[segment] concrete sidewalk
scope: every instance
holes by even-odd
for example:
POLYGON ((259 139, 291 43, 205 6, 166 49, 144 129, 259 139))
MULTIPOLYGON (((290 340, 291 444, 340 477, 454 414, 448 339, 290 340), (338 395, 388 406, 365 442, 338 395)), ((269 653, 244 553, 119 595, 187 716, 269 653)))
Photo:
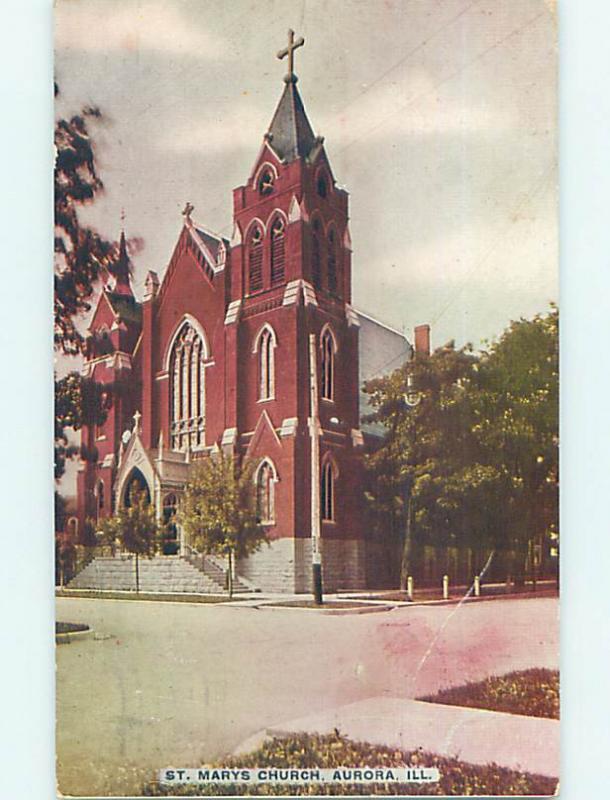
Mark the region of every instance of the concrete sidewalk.
POLYGON ((349 739, 408 750, 421 749, 441 756, 456 757, 465 762, 482 765, 493 763, 515 770, 553 777, 560 776, 559 720, 530 717, 477 709, 437 704, 402 698, 376 697, 341 706, 331 710, 292 720, 270 727, 247 739, 235 750, 235 754, 247 753, 257 748, 270 736, 299 732, 327 734, 336 728, 349 739))

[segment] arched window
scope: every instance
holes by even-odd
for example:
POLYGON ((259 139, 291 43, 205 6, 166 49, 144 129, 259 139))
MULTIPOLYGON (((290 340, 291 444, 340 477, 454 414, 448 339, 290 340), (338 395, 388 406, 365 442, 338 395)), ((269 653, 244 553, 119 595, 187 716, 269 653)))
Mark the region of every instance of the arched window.
POLYGON ((205 371, 204 367, 205 349, 200 335, 187 320, 183 325, 173 344, 170 362, 171 390, 171 446, 174 451, 187 449, 205 445, 205 371))
POLYGON ((321 479, 321 493, 320 491, 322 519, 326 521, 334 521, 335 517, 335 472, 331 461, 327 460, 322 464, 321 479))
POLYGON ((262 270, 263 260, 263 237, 261 227, 255 226, 250 235, 248 251, 249 292, 252 293, 259 291, 263 288, 263 274, 262 270))
POLYGON ((260 333, 255 344, 254 353, 258 352, 259 366, 259 385, 258 400, 264 400, 274 399, 275 394, 275 385, 274 352, 276 344, 276 338, 274 332, 269 326, 265 326, 260 333))
POLYGON ((328 185, 326 177, 324 174, 320 174, 317 180, 317 192, 320 197, 325 198, 328 192, 328 185))
POLYGON ((329 292, 335 294, 337 290, 337 259, 336 236, 334 230, 331 228, 328 235, 327 266, 327 272, 328 288, 329 292))
POLYGON ((321 398, 328 400, 334 400, 334 365, 335 343, 333 336, 329 328, 326 328, 322 334, 321 343, 321 398))
POLYGON ((275 502, 274 493, 277 476, 274 467, 268 460, 264 460, 260 465, 255 475, 256 487, 256 505, 257 521, 261 524, 274 524, 275 520, 275 502))
POLYGON ((273 192, 275 177, 271 168, 265 168, 261 174, 258 183, 258 189, 261 195, 267 195, 273 192))
POLYGON ((277 217, 274 222, 271 229, 271 283, 273 287, 280 284, 284 281, 285 269, 285 225, 282 217, 277 217))
POLYGON ((315 288, 321 288, 321 226, 319 220, 315 219, 313 223, 312 252, 312 281, 315 288))
POLYGON ((177 497, 173 492, 164 497, 163 502, 163 520, 164 524, 163 551, 164 555, 174 555, 178 553, 179 546, 178 539, 178 530, 174 519, 177 509, 177 497))
POLYGON ((103 480, 99 480, 97 487, 97 499, 98 513, 102 513, 105 507, 105 489, 103 480))

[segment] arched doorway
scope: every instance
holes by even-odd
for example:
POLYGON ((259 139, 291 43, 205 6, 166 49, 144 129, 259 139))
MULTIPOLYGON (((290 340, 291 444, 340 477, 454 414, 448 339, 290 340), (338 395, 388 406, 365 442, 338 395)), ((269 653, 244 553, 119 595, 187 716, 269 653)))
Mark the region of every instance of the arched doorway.
POLYGON ((143 474, 138 468, 134 468, 127 481, 123 496, 123 503, 126 508, 130 508, 132 504, 134 494, 138 493, 143 493, 147 504, 151 502, 150 490, 147 482, 143 474))

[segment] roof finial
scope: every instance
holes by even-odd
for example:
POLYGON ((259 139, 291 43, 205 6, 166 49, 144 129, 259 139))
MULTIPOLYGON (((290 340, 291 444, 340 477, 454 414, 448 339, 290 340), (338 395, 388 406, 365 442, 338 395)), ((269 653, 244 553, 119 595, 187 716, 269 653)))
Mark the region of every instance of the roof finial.
POLYGON ((284 79, 286 83, 296 83, 297 77, 294 73, 294 51, 298 48, 304 45, 305 41, 303 37, 299 37, 295 42, 294 38, 295 34, 293 30, 289 28, 288 35, 288 46, 277 53, 277 58, 281 60, 288 55, 288 73, 284 79))
POLYGON ((187 201, 182 213, 185 219, 185 224, 192 225, 191 214, 194 209, 193 204, 187 201))

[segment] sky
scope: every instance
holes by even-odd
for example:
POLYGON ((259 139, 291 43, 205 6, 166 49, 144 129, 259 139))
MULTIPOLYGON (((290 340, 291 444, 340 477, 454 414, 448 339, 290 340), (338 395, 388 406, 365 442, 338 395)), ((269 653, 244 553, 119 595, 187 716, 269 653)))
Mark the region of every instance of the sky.
POLYGON ((336 180, 350 192, 354 305, 410 335, 414 324, 431 323, 434 347, 450 339, 476 344, 500 334, 510 320, 544 311, 557 298, 555 22, 552 0, 234 0, 230 3, 214 0, 57 0, 55 73, 62 92, 57 114, 73 113, 88 102, 99 106, 105 118, 92 129, 105 192, 83 216, 107 236, 117 239, 124 207, 127 236, 141 237, 144 246, 134 257, 136 294, 149 268, 163 275, 182 224, 181 211, 188 199, 195 205, 194 219, 214 231, 231 236, 232 189, 247 180, 282 90, 286 66, 275 55, 285 45, 289 26, 306 39, 295 55, 299 86, 314 131, 323 136, 336 180))

